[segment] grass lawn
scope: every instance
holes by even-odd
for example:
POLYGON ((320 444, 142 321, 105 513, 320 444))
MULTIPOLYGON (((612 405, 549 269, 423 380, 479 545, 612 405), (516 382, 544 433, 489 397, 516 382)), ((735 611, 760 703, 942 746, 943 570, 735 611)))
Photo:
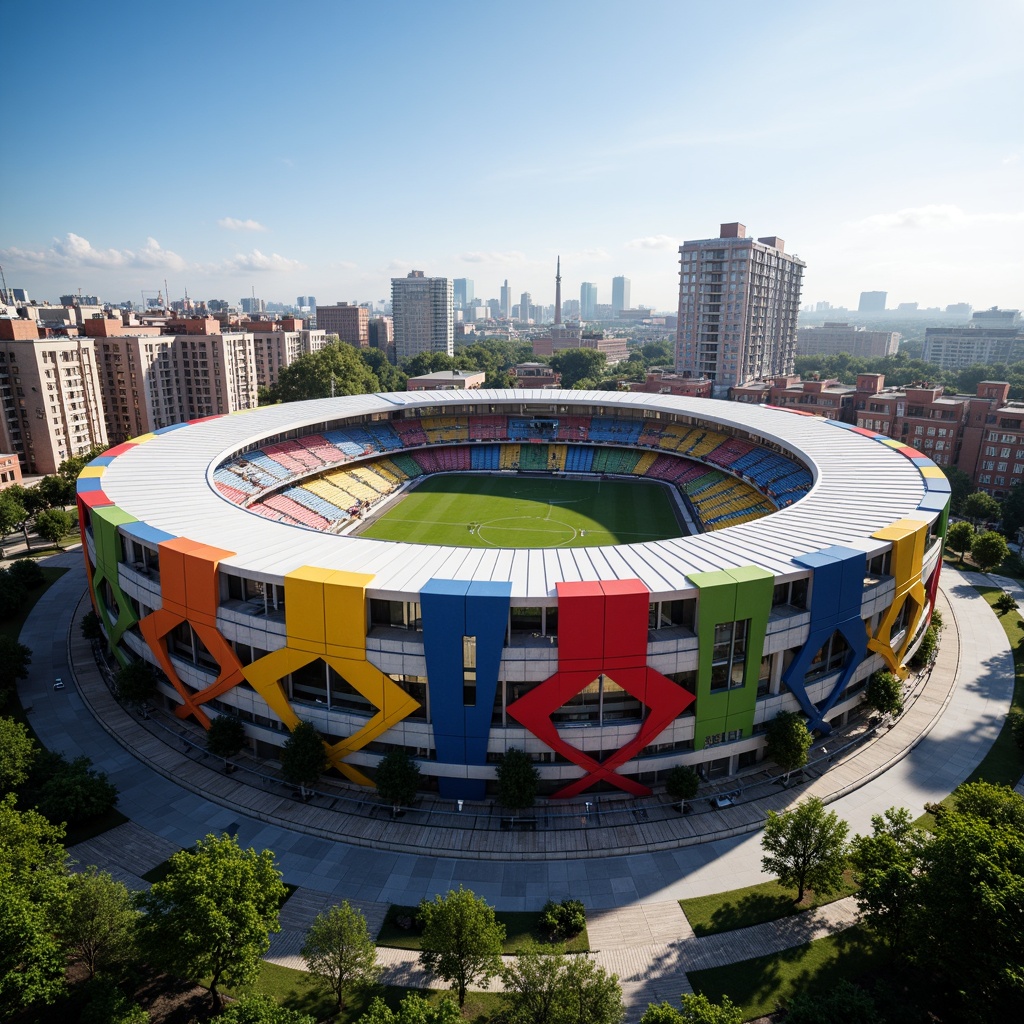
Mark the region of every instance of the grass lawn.
MULTIPOLYGON (((514 954, 531 942, 549 944, 546 935, 539 927, 540 912, 516 912, 496 911, 496 920, 506 927, 505 954, 514 954)), ((383 946, 417 951, 421 949, 421 933, 418 928, 402 929, 396 922, 399 917, 407 916, 415 920, 418 907, 391 905, 376 940, 377 944, 383 946)), ((571 953, 590 952, 588 934, 585 928, 581 933, 563 944, 565 951, 571 953)))
POLYGON ((840 933, 771 955, 756 958, 721 967, 687 972, 694 991, 718 1003, 725 994, 742 1009, 745 1020, 771 1013, 797 992, 828 989, 842 978, 851 980, 877 972, 885 967, 890 955, 885 944, 861 926, 855 926, 840 933))
MULTIPOLYGON (((374 997, 379 995, 391 1009, 397 1009, 401 999, 410 993, 415 993, 437 1005, 445 994, 455 995, 441 990, 423 990, 394 986, 382 986, 354 991, 349 998, 344 1012, 334 1019, 334 1002, 327 990, 319 987, 308 973, 263 961, 260 976, 251 989, 267 995, 289 1009, 309 1014, 318 1020, 335 1020, 341 1024, 355 1024, 368 1009, 374 997)), ((468 992, 463 1013, 464 1021, 486 1024, 499 1007, 499 996, 492 993, 468 992)), ((236 996, 242 993, 223 987, 225 993, 236 996)))
POLYGON ((696 935, 701 936, 732 930, 782 918, 826 904, 852 894, 858 889, 849 868, 844 874, 842 889, 829 896, 820 898, 810 890, 802 903, 795 903, 795 891, 772 881, 712 895, 680 900, 679 903, 696 935))
POLYGON ((386 540, 474 547, 536 548, 577 547, 635 543, 678 536, 682 533, 668 492, 663 486, 647 481, 582 481, 547 478, 478 476, 466 474, 448 474, 430 477, 403 497, 360 531, 362 536, 386 540))

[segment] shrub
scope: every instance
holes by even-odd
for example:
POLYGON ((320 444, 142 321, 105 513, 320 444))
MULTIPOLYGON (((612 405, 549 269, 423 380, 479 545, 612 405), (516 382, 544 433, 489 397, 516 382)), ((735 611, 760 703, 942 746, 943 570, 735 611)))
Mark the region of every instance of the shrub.
POLYGON ((542 910, 540 922, 542 928, 549 936, 552 941, 571 938, 582 932, 586 925, 585 906, 580 900, 568 899, 559 903, 549 900, 542 910))
POLYGON ((8 573, 26 589, 33 589, 43 584, 45 579, 42 569, 34 560, 26 558, 15 560, 8 568, 8 573))
POLYGON ((866 704, 883 715, 888 714, 895 718, 901 714, 903 709, 902 683, 894 674, 886 670, 880 670, 873 673, 869 680, 866 693, 866 704))
POLYGON ((909 661, 913 668, 921 668, 931 663, 935 656, 938 644, 938 638, 934 625, 930 625, 925 632, 917 649, 909 661))
POLYGON ((1016 744, 1019 749, 1024 750, 1024 712, 1019 708, 1012 708, 1009 717, 1012 735, 1016 744))

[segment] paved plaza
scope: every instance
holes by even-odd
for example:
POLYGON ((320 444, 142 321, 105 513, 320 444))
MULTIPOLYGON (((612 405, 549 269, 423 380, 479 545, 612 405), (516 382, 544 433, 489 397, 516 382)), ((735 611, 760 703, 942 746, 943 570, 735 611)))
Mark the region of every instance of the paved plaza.
MULTIPOLYGON (((21 688, 22 701, 43 744, 68 756, 88 755, 119 789, 119 808, 131 822, 70 851, 81 863, 96 863, 135 889, 145 886, 140 875, 209 832, 236 832, 242 845, 273 849, 286 881, 300 888, 286 904, 270 958, 297 967, 303 932, 318 911, 345 898, 362 908, 373 931, 391 903, 413 904, 462 884, 502 910, 538 909, 548 899, 578 898, 587 905, 590 942, 600 963, 620 974, 632 1021, 650 1001, 675 1000, 687 988, 686 971, 762 955, 849 927, 857 913, 852 898, 784 921, 697 940, 676 900, 733 889, 763 881, 757 820, 808 795, 819 795, 857 832, 868 831, 872 815, 896 804, 918 811, 952 791, 978 763, 1003 725, 1013 692, 1013 657, 1001 625, 972 585, 993 579, 944 569, 940 599, 946 625, 936 664, 915 689, 912 705, 892 728, 875 733, 850 757, 840 758, 809 783, 789 789, 767 786, 736 807, 725 827, 738 833, 722 839, 723 819, 714 813, 667 819, 656 828, 588 825, 588 856, 575 856, 563 845, 551 859, 540 859, 533 845, 556 833, 536 832, 527 843, 506 833, 429 827, 428 852, 407 852, 409 826, 373 818, 373 833, 328 808, 307 806, 226 775, 213 763, 200 763, 116 705, 74 621, 87 607, 82 554, 75 550, 49 561, 70 568, 36 605, 21 635, 34 654, 29 678, 21 688), (639 849, 615 856, 593 857, 603 838, 615 850, 639 849), (357 844, 336 839, 348 826, 359 832, 357 844), (65 690, 53 690, 55 677, 65 680, 65 690), (707 836, 698 835, 701 818, 707 822, 707 836), (499 843, 512 843, 503 857, 499 843)), ((414 954, 382 949, 390 981, 423 984, 414 954)), ((1006 583, 1024 603, 1024 593, 1006 583)))

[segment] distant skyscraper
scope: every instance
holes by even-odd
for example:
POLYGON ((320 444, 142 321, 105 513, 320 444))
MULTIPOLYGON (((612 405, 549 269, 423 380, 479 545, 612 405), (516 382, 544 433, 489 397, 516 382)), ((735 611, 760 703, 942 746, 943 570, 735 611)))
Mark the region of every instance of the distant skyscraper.
POLYGON ((791 373, 794 366, 797 320, 804 262, 785 253, 783 241, 777 237, 747 238, 742 223, 722 224, 719 238, 684 242, 680 249, 680 294, 678 312, 676 370, 685 374, 712 379, 716 396, 750 380, 791 373))
POLYGON ((520 305, 520 319, 526 321, 530 319, 530 313, 532 301, 532 298, 529 292, 524 292, 521 294, 520 305))
POLYGON ((556 290, 555 299, 554 324, 561 324, 562 320, 562 315, 561 308, 562 304, 561 299, 561 285, 560 262, 560 256, 558 256, 556 266, 556 290))
POLYGON ((511 319, 512 307, 511 291, 507 279, 505 279, 504 283, 500 290, 500 302, 501 316, 507 319, 511 319))
POLYGON ((887 291, 869 291, 861 293, 858 308, 858 312, 884 312, 886 308, 887 291))
POLYGON ((453 297, 455 309, 466 309, 473 305, 474 299, 474 281, 469 279, 454 279, 453 284, 453 297))
POLYGON ((580 295, 580 316, 582 320, 592 320, 596 318, 597 293, 597 286, 589 282, 583 282, 581 286, 580 295))
POLYGON ((407 278, 392 278, 392 311, 396 357, 400 360, 424 352, 440 351, 452 356, 454 346, 453 287, 448 278, 426 278, 422 271, 411 271, 407 278))
POLYGON ((630 308, 630 279, 621 276, 613 277, 612 284, 612 302, 613 312, 617 314, 621 310, 630 308))

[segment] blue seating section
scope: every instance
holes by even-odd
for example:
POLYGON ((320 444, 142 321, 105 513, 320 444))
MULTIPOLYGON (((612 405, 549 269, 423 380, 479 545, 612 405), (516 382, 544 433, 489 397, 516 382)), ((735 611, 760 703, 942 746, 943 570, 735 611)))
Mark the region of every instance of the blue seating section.
POLYGON ((292 474, 279 463, 260 451, 246 453, 244 458, 250 465, 258 467, 275 480, 285 480, 292 474))
POLYGON ((588 446, 570 445, 567 449, 565 468, 567 472, 591 472, 594 456, 594 449, 588 446))
POLYGON ((471 449, 471 468, 475 470, 498 470, 500 466, 500 446, 496 444, 492 445, 477 445, 471 449))
POLYGON ((362 456, 365 453, 366 445, 357 442, 351 436, 351 429, 347 430, 336 430, 325 432, 324 437, 347 455, 354 457, 362 456))
POLYGON ((252 483, 233 471, 227 468, 221 467, 214 471, 214 478, 216 482, 221 483, 234 488, 247 494, 258 494, 263 488, 252 483))
POLYGON ((611 417, 593 417, 589 431, 589 437, 590 441, 608 442, 624 444, 636 444, 639 440, 640 434, 643 428, 643 422, 639 420, 621 420, 611 417))

